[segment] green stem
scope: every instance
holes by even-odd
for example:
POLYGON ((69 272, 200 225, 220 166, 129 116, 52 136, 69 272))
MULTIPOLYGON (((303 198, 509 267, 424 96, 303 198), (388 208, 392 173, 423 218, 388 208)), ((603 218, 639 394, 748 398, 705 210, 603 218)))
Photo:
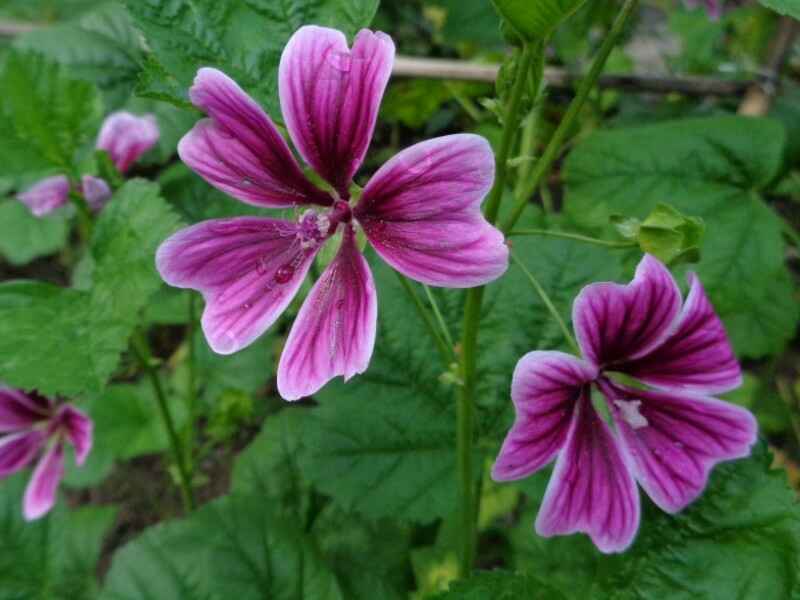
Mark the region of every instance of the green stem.
POLYGON ((540 283, 526 267, 522 261, 512 251, 511 256, 514 261, 520 267, 531 283, 553 318, 559 326, 564 336, 576 354, 580 355, 580 350, 575 340, 566 324, 558 312, 550 298, 540 283))
POLYGON ((596 82, 602 72, 609 55, 618 42, 624 32, 627 21, 639 4, 639 0, 626 0, 602 45, 587 75, 581 82, 576 95, 538 162, 528 182, 527 186, 523 188, 523 194, 515 200, 516 204, 508 218, 503 224, 502 229, 506 233, 512 230, 527 205, 530 198, 546 177, 559 154, 565 140, 596 82))
POLYGON ((431 290, 428 286, 423 284, 422 286, 425 291, 426 295, 439 326, 443 338, 449 348, 452 349, 455 347, 452 336, 440 310, 437 302, 431 290))
POLYGON ((81 195, 73 191, 69 191, 69 199, 76 209, 79 222, 79 230, 81 238, 85 243, 89 243, 91 239, 93 227, 93 223, 92 214, 87 202, 81 195))
POLYGON ((536 130, 541 117, 543 103, 537 102, 524 120, 519 149, 520 156, 527 159, 520 165, 513 198, 518 199, 524 194, 525 183, 530 175, 532 168, 536 161, 534 157, 536 140, 536 130))
POLYGON ((573 240, 610 248, 627 248, 636 246, 637 242, 631 240, 615 241, 604 240, 567 232, 538 229, 518 229, 508 233, 507 236, 520 236, 531 235, 553 237, 573 240))
MULTIPOLYGON (((457 470, 459 490, 459 578, 469 577, 473 567, 477 543, 477 531, 478 495, 474 487, 473 470, 474 413, 478 333, 484 287, 468 289, 465 302, 461 350, 461 377, 463 384, 458 391, 456 409, 457 431, 456 438, 457 470)), ((505 187, 508 171, 509 156, 519 128, 521 100, 528 81, 528 75, 540 46, 526 44, 522 49, 508 106, 505 115, 504 127, 500 147, 496 157, 496 173, 494 185, 487 200, 485 215, 490 223, 495 224, 505 187)))
POLYGON ((396 271, 395 272, 406 293, 412 301, 428 332, 436 344, 444 365, 446 368, 453 360, 453 345, 449 346, 438 333, 436 323, 430 313, 425 307, 419 296, 405 276, 396 271))
POLYGON ((197 325, 195 305, 196 294, 189 292, 188 297, 188 322, 187 331, 188 347, 187 360, 188 366, 187 399, 188 417, 185 438, 185 453, 190 479, 193 479, 194 469, 194 450, 196 413, 197 407, 197 381, 196 372, 195 333, 197 325))
POLYGON ((451 82, 445 82, 445 86, 451 93, 456 101, 472 120, 479 122, 481 121, 483 117, 480 110, 471 99, 462 94, 457 85, 456 85, 451 82))
POLYGON ((179 472, 180 486, 185 509, 189 511, 194 509, 195 505, 190 476, 185 460, 185 455, 182 450, 180 438, 177 433, 175 426, 158 373, 152 366, 152 359, 149 347, 145 337, 139 332, 135 332, 131 340, 132 348, 142 368, 148 376, 155 393, 161 417, 169 438, 174 459, 179 472))

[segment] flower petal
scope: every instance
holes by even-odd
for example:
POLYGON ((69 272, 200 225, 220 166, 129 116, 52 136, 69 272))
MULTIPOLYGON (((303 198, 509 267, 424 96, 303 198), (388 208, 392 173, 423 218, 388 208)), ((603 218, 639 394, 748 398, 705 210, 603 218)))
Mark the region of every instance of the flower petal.
POLYGON ((45 432, 39 429, 11 434, 0 438, 0 478, 5 477, 27 466, 34 458, 44 443, 47 437, 45 432))
POLYGON ((679 511, 698 497, 706 486, 709 474, 714 465, 721 461, 748 456, 757 436, 757 426, 753 415, 743 408, 706 396, 684 392, 666 392, 628 388, 608 382, 601 382, 602 389, 609 400, 622 444, 633 458, 634 472, 639 482, 654 502, 665 511, 673 513, 679 511), (624 409, 630 402, 635 405, 639 418, 633 422, 624 409))
POLYGON ((58 176, 49 177, 39 181, 25 191, 17 195, 17 198, 27 206, 33 215, 39 217, 44 216, 67 204, 69 195, 70 186, 67 177, 63 175, 56 175, 58 176))
POLYGON ((528 476, 550 462, 564 444, 576 404, 585 386, 597 376, 597 371, 587 363, 568 354, 552 351, 535 351, 527 354, 517 363, 512 380, 511 395, 516 411, 516 419, 504 442, 492 470, 492 478, 497 481, 515 480, 528 476))
POLYGON ((627 285, 606 282, 592 284, 583 288, 573 304, 573 319, 576 335, 585 359, 600 367, 613 368, 620 363, 645 355, 659 345, 672 333, 681 309, 681 294, 671 274, 661 262, 649 255, 645 255, 638 266, 633 281, 627 285))
POLYGON ((361 165, 373 133, 382 96, 391 73, 395 50, 393 41, 384 33, 361 30, 356 37, 352 49, 348 49, 346 37, 338 30, 315 26, 304 26, 292 36, 282 54, 279 70, 279 93, 285 122, 295 146, 306 161, 345 198, 349 197, 348 189, 353 176, 361 165))
POLYGON ((105 180, 89 175, 83 175, 81 179, 81 192, 90 208, 95 212, 99 212, 111 197, 112 193, 111 189, 105 180))
POLYGON ((75 449, 75 459, 78 466, 83 465, 92 447, 93 439, 93 422, 86 414, 71 405, 68 404, 61 407, 55 419, 58 424, 64 428, 67 438, 75 449))
POLYGON ((625 364, 619 369, 652 385, 668 389, 696 391, 706 393, 719 393, 735 389, 742 381, 741 368, 734 354, 723 325, 706 295, 698 278, 693 274, 689 275, 690 291, 682 310, 677 329, 665 342, 646 355, 625 364))
POLYGON ((9 388, 0 387, 0 433, 11 432, 29 428, 38 422, 46 420, 49 414, 49 406, 45 398, 35 394, 27 395, 20 391, 9 388))
POLYGON ((319 247, 318 243, 304 239, 300 234, 300 226, 292 222, 256 217, 241 217, 206 221, 177 232, 160 246, 156 259, 157 267, 163 279, 169 284, 177 287, 197 289, 203 293, 207 304, 202 319, 202 326, 210 346, 216 353, 229 354, 238 351, 253 342, 276 320, 296 294, 319 247))
POLYGON ((141 117, 125 111, 119 111, 109 115, 104 121, 97 139, 96 148, 107 151, 119 171, 124 174, 139 158, 156 144, 160 135, 158 125, 154 115, 145 115, 141 117))
POLYGON ((593 407, 586 387, 578 402, 564 447, 558 457, 536 521, 536 532, 545 537, 580 532, 586 532, 600 551, 607 553, 622 552, 630 546, 638 528, 640 517, 639 495, 631 472, 630 459, 616 441, 609 427, 593 407))
POLYGON ((353 230, 348 226, 345 230, 341 246, 336 256, 316 283, 304 303, 293 325, 279 363, 277 383, 280 395, 287 400, 295 400, 314 393, 335 376, 342 375, 345 381, 367 369, 373 350, 376 332, 377 306, 376 290, 369 266, 357 247, 353 230))
POLYGON ((480 204, 492 185, 494 174, 494 158, 490 147, 484 138, 469 133, 436 138, 407 148, 388 161, 370 180, 354 213, 378 254, 397 270, 409 277, 427 284, 448 287, 470 287, 486 283, 500 276, 508 268, 508 250, 502 234, 485 220, 480 212, 480 204))
POLYGON ((58 486, 64 474, 64 466, 63 445, 55 442, 39 461, 26 488, 23 503, 23 517, 29 521, 37 519, 49 512, 55 503, 58 486))

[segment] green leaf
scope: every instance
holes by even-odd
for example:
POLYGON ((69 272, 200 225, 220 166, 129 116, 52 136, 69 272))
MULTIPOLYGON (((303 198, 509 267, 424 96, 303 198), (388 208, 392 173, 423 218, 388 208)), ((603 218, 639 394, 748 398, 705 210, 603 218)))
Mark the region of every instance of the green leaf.
POLYGON ((502 571, 479 572, 468 580, 453 583, 449 591, 435 596, 430 600, 485 600, 490 598, 494 600, 516 600, 524 598, 528 600, 565 600, 569 597, 561 594, 544 582, 531 575, 506 572, 502 571))
POLYGON ((726 463, 715 468, 708 487, 699 500, 677 515, 663 513, 649 502, 645 503, 640 532, 632 548, 622 555, 602 555, 592 547, 586 536, 580 535, 547 539, 537 537, 533 532, 532 523, 547 480, 548 473, 538 474, 523 486, 532 491, 530 510, 525 511, 513 536, 516 569, 548 574, 548 581, 568 597, 626 600, 686 599, 699 600, 727 600, 733 598, 794 598, 800 591, 800 510, 794 492, 787 486, 784 472, 770 469, 771 457, 763 444, 756 447, 752 458, 726 463))
POLYGON ((152 528, 117 552, 100 598, 104 600, 139 600, 143 598, 172 598, 184 600, 259 600, 265 598, 277 600, 294 600, 298 598, 312 598, 316 600, 341 600, 343 596, 335 576, 323 561, 313 543, 293 521, 287 519, 260 495, 232 495, 207 504, 183 520, 163 523, 152 528))
POLYGON ((58 503, 48 516, 34 522, 26 522, 22 516, 22 499, 29 474, 20 474, 3 481, 0 491, 0 543, 5 550, 0 554, 0 600, 19 600, 25 598, 46 598, 80 600, 90 600, 96 597, 96 567, 103 537, 115 518, 116 509, 91 507, 68 510, 64 501, 58 503))
POLYGON ((538 0, 534 2, 527 0, 492 0, 499 13, 513 28, 522 38, 529 41, 544 40, 566 19, 581 7, 585 0, 538 0))
POLYGON ((93 86, 88 83, 67 78, 61 67, 36 54, 10 52, 0 73, 0 88, 4 91, 0 100, 0 160, 4 166, 4 173, 15 174, 40 170, 47 167, 56 167, 70 174, 76 163, 76 151, 95 135, 101 112, 100 100, 93 86))
POLYGON ((0 201, 0 255, 13 265, 24 265, 36 258, 56 253, 65 245, 68 234, 67 219, 61 214, 50 215, 46 218, 38 218, 33 216, 25 205, 13 198, 6 201, 0 201))
POLYGON ((15 282, 0 285, 0 377, 10 385, 26 389, 38 389, 42 394, 72 396, 101 390, 117 366, 121 352, 126 348, 129 335, 138 322, 138 314, 161 283, 154 266, 155 251, 159 243, 176 229, 178 220, 158 194, 158 185, 134 179, 118 191, 103 211, 96 224, 90 251, 95 262, 89 291, 65 289, 43 283, 15 282))
POLYGON ((133 27, 129 15, 119 3, 110 2, 76 20, 32 31, 19 37, 14 44, 17 48, 36 51, 65 66, 70 76, 94 83, 103 91, 108 109, 118 109, 131 97, 141 69, 142 55, 142 45, 138 34, 133 27))
POLYGON ((787 15, 799 20, 800 20, 800 4, 795 0, 759 0, 761 4, 781 14, 787 15))
POLYGON ((275 119, 280 115, 277 99, 277 69, 282 50, 291 35, 302 25, 314 24, 338 28, 351 36, 360 28, 370 24, 379 0, 286 0, 279 2, 268 0, 240 0, 222 3, 212 0, 127 0, 126 4, 137 26, 144 34, 153 54, 140 81, 139 92, 146 96, 186 105, 186 93, 199 66, 211 66, 221 69, 257 99, 275 119))
POLYGON ((741 356, 756 357, 778 352, 792 335, 800 315, 784 259, 781 219, 764 203, 759 191, 767 188, 782 166, 785 137, 782 127, 773 120, 732 117, 719 117, 706 119, 690 119, 649 126, 596 133, 577 146, 568 159, 566 169, 568 189, 566 212, 578 225, 595 232, 606 224, 610 215, 616 213, 642 218, 664 201, 679 210, 702 218, 707 226, 702 259, 697 266, 697 271, 731 337, 736 350, 741 356))

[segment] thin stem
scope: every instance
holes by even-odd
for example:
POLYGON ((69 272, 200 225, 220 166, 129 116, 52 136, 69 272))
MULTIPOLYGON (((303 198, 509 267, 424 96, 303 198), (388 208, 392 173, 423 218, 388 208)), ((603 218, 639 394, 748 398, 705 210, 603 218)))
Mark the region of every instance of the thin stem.
POLYGON ((527 43, 523 48, 520 56, 515 74, 515 78, 508 106, 506 110, 503 134, 500 147, 496 157, 496 176, 494 184, 486 204, 485 216, 492 225, 496 220, 508 173, 508 163, 510 155, 519 127, 521 101, 527 84, 529 72, 539 49, 527 43))
POLYGON ((537 101, 524 121, 519 148, 519 154, 523 157, 530 158, 520 165, 515 187, 514 196, 515 199, 521 197, 524 193, 524 186, 525 182, 529 176, 535 162, 534 158, 536 139, 536 132, 538 124, 541 118, 542 107, 544 103, 537 101))
POLYGON ((169 409, 166 397, 157 372, 152 365, 152 359, 149 347, 145 337, 139 332, 135 332, 131 340, 132 348, 142 368, 148 376, 155 394, 161 417, 169 438, 174 459, 179 472, 180 486, 185 509, 189 511, 194 509, 195 504, 189 471, 186 466, 185 455, 182 450, 180 438, 177 433, 173 419, 169 409))
POLYGON ((452 336, 440 310, 437 302, 429 286, 423 284, 422 286, 425 291, 426 295, 439 326, 443 338, 447 345, 451 349, 455 347, 452 336))
POLYGON ((458 85, 448 81, 449 82, 445 82, 445 86, 451 93, 456 101, 472 120, 479 122, 482 120, 483 116, 480 110, 470 98, 466 96, 458 89, 458 85))
POLYGON ((81 239, 88 244, 91 239, 93 228, 93 223, 92 214, 87 202, 81 195, 71 190, 68 197, 71 203, 75 206, 79 222, 79 228, 81 239))
POLYGON ((436 324, 430 313, 425 307, 419 296, 405 276, 396 271, 395 272, 399 280, 407 294, 412 301, 428 332, 436 344, 444 365, 446 366, 450 364, 454 357, 452 345, 448 347, 446 343, 438 333, 436 324))
POLYGON ((522 261, 512 251, 511 256, 514 261, 520 267, 531 283, 553 318, 559 326, 564 336, 576 354, 580 354, 580 350, 576 342, 569 329, 554 305, 549 296, 540 283, 526 267, 522 261))
POLYGON ((197 325, 195 305, 196 294, 189 292, 188 297, 188 320, 187 331, 188 347, 187 358, 188 368, 187 397, 188 419, 185 436, 185 454, 189 475, 193 478, 195 468, 193 459, 194 453, 195 429, 197 402, 196 352, 195 351, 195 333, 197 325))
POLYGON ((613 241, 600 239, 567 232, 539 229, 518 229, 508 233, 507 236, 520 236, 533 235, 568 239, 610 248, 628 248, 636 246, 637 242, 631 240, 613 241))
POLYGON ((528 203, 530 197, 545 179, 559 154, 565 140, 588 97, 602 72, 609 55, 618 42, 624 32, 627 21, 639 4, 639 0, 625 0, 623 7, 615 20, 596 57, 587 75, 582 81, 573 100, 541 157, 536 165, 523 194, 515 200, 515 204, 510 215, 503 225, 502 230, 507 233, 512 230, 528 203))
MULTIPOLYGON (((471 574, 475 558, 477 542, 477 519, 479 495, 474 488, 473 471, 474 414, 476 379, 477 349, 481 310, 484 288, 478 287, 469 290, 466 295, 461 350, 461 378, 463 383, 457 394, 456 417, 457 434, 456 438, 457 470, 459 490, 459 577, 466 578, 471 574)), ((523 48, 517 67, 509 104, 506 110, 501 145, 496 157, 496 175, 494 185, 487 200, 485 214, 488 221, 492 224, 496 222, 508 174, 509 156, 519 128, 521 101, 536 54, 542 46, 526 44, 523 48)))

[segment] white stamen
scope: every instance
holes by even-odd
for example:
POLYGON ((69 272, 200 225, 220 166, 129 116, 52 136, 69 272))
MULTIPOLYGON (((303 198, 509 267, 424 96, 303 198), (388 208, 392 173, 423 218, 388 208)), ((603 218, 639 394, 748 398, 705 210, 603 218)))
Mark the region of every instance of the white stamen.
POLYGON ((620 410, 623 420, 634 429, 637 429, 645 427, 649 425, 648 421, 640 412, 641 401, 635 400, 631 401, 615 400, 614 403, 620 410))

